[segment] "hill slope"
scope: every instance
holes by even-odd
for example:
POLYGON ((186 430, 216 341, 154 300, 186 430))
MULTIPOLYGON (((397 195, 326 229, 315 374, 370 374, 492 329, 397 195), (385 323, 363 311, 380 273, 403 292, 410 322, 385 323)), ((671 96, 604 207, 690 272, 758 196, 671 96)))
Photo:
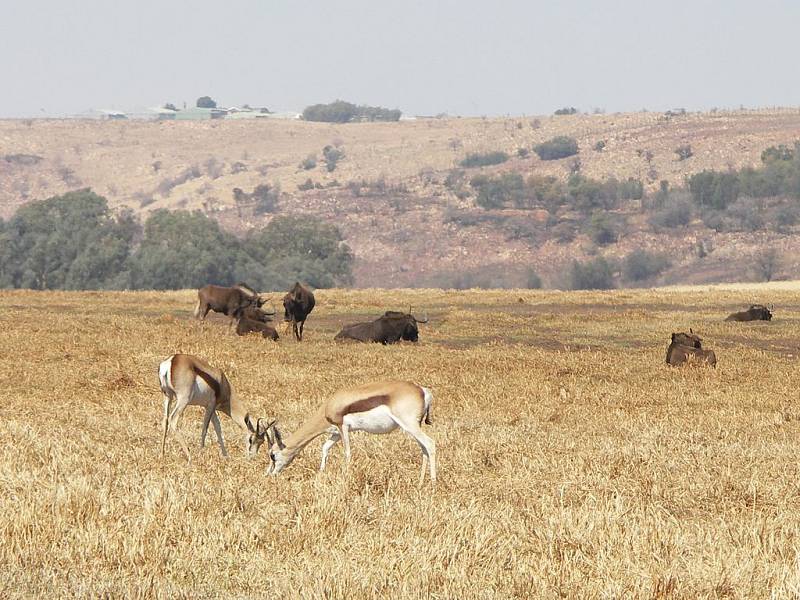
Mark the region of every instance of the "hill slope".
MULTIPOLYGON (((20 204, 86 186, 107 197, 112 205, 144 213, 157 208, 201 209, 215 216, 227 227, 240 232, 265 223, 271 214, 255 215, 251 204, 235 202, 233 189, 240 188, 245 196, 264 183, 281 189, 277 213, 315 214, 338 223, 357 257, 356 280, 360 286, 392 286, 422 284, 522 285, 530 268, 542 274, 547 284, 558 285, 567 261, 597 252, 582 235, 565 244, 548 235, 529 235, 519 230, 547 218, 538 211, 502 211, 502 216, 476 208, 471 197, 458 198, 446 184, 447 175, 467 153, 503 150, 513 157, 501 166, 468 170, 468 174, 514 171, 524 175, 567 176, 574 159, 543 162, 533 154, 520 159, 515 152, 561 134, 577 138, 581 173, 594 178, 641 179, 651 191, 662 179, 679 185, 689 173, 759 164, 762 149, 800 139, 800 111, 777 109, 668 116, 658 113, 613 114, 491 119, 431 119, 390 123, 327 124, 287 121, 135 122, 63 121, 0 121, 0 214, 7 219, 20 204), (345 153, 333 172, 328 172, 321 151, 329 144, 345 153), (679 161, 675 148, 691 144, 693 157, 679 161), (299 164, 313 154, 318 165, 306 171, 299 164), (297 187, 310 179, 316 187, 303 192, 297 187), (598 141, 606 142, 602 152, 592 150, 598 141)), ((791 233, 717 234, 696 223, 675 234, 655 234, 634 218, 617 243, 600 250, 607 255, 623 256, 636 247, 667 249, 673 257, 673 267, 659 282, 734 280, 751 279, 752 256, 765 247, 776 247, 783 253, 782 276, 800 275, 792 256, 798 254, 798 238, 791 233), (694 253, 699 240, 715 250, 700 262, 694 253)))

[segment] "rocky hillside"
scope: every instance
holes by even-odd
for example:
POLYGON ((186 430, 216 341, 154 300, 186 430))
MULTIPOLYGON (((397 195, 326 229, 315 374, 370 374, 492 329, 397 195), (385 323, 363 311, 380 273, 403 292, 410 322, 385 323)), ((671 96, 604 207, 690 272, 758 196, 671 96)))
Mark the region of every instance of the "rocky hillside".
POLYGON ((159 208, 199 209, 217 217, 224 226, 237 232, 260 226, 276 214, 314 214, 339 224, 356 255, 356 281, 359 286, 458 285, 524 285, 535 270, 547 285, 559 286, 569 262, 598 254, 621 258, 638 247, 669 253, 672 266, 651 283, 754 280, 753 257, 772 247, 782 256, 778 277, 800 277, 800 237, 794 230, 717 233, 696 219, 681 228, 661 233, 649 225, 641 202, 629 202, 623 209, 626 225, 616 242, 598 247, 582 231, 570 239, 554 234, 555 225, 571 216, 538 209, 485 210, 476 206, 474 194, 468 183, 460 190, 453 184, 453 171, 468 153, 502 151, 512 157, 501 165, 463 170, 464 182, 477 174, 552 175, 564 180, 572 170, 595 179, 640 179, 650 193, 657 190, 662 180, 681 186, 687 175, 707 169, 726 169, 759 164, 763 148, 800 140, 800 110, 777 109, 696 114, 636 113, 488 119, 423 119, 393 123, 361 123, 341 125, 285 121, 140 122, 136 121, 0 120, 0 217, 9 218, 20 204, 88 186, 109 199, 110 205, 143 213, 159 208), (581 152, 575 157, 542 162, 530 148, 559 134, 576 138, 581 152), (257 187, 266 185, 277 205, 257 215, 257 187), (323 154, 326 146, 342 154, 332 171, 323 154), (693 155, 682 160, 674 150, 689 145, 693 155))

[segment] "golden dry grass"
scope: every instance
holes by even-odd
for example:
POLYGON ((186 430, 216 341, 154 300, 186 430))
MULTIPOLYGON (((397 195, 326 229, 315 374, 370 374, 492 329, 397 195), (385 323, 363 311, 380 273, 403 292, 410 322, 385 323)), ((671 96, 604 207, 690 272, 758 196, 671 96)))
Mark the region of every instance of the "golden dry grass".
POLYGON ((218 319, 202 324, 191 320, 193 293, 0 293, 0 378, 4 388, 0 417, 0 597, 35 596, 369 598, 789 598, 800 593, 798 448, 800 417, 796 363, 800 344, 800 307, 795 290, 772 289, 765 299, 752 290, 719 289, 604 293, 389 291, 320 291, 303 344, 235 338, 218 319), (434 389, 432 437, 437 441, 440 483, 416 488, 420 451, 406 435, 354 436, 354 463, 343 474, 341 448, 334 449, 327 473, 316 473, 321 440, 314 443, 278 479, 265 476, 266 455, 246 461, 239 432, 222 417, 233 458, 223 461, 215 444, 197 448, 201 410, 187 409, 180 433, 191 439, 194 461, 187 467, 174 440, 163 463, 158 458, 161 402, 156 373, 158 362, 175 351, 195 353, 223 368, 253 413, 277 418, 290 431, 331 391, 348 384, 381 377, 412 378, 434 389), (427 308, 431 317, 418 346, 336 345, 330 340, 342 321, 410 305, 427 308), (719 369, 672 369, 663 364, 669 332, 692 326, 718 354, 719 369), (724 324, 724 315, 754 300, 776 302, 773 323, 724 324))

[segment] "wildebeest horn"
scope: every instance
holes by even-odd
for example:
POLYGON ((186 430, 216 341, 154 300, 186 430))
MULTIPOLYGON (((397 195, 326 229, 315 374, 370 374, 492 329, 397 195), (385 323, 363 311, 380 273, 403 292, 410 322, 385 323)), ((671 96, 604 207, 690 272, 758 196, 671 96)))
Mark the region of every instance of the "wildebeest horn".
POLYGON ((419 323, 427 323, 429 320, 427 313, 425 313, 423 317, 415 317, 416 321, 419 323))

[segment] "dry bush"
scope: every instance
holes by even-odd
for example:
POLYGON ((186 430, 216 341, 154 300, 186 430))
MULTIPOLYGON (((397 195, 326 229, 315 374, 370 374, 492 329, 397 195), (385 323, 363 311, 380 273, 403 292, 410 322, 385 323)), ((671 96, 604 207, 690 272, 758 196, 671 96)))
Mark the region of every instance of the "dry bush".
POLYGON ((0 589, 4 598, 61 597, 511 598, 794 597, 798 590, 797 541, 800 537, 797 451, 800 426, 796 404, 796 349, 800 340, 800 311, 795 290, 769 292, 781 315, 770 323, 733 324, 720 321, 727 312, 753 301, 752 292, 726 289, 714 292, 586 292, 320 291, 302 343, 236 338, 221 318, 193 321, 194 292, 80 293, 0 292, 4 395, 0 408, 0 589), (425 429, 437 441, 440 483, 416 487, 420 450, 406 435, 353 435, 353 466, 344 474, 340 446, 333 450, 327 472, 316 473, 321 440, 313 443, 279 478, 267 478, 265 452, 252 462, 244 459, 242 436, 225 416, 221 419, 232 457, 223 461, 214 442, 199 450, 200 409, 188 409, 178 432, 192 443, 193 463, 187 466, 174 439, 163 462, 159 460, 161 405, 156 373, 158 362, 176 351, 195 353, 223 368, 254 415, 278 418, 284 431, 292 431, 333 389, 380 377, 410 378, 434 389, 433 425, 425 429), (342 324, 411 305, 430 314, 418 345, 336 345, 331 338, 342 324), (669 333, 693 326, 720 360, 717 370, 668 368, 663 361, 669 333))

